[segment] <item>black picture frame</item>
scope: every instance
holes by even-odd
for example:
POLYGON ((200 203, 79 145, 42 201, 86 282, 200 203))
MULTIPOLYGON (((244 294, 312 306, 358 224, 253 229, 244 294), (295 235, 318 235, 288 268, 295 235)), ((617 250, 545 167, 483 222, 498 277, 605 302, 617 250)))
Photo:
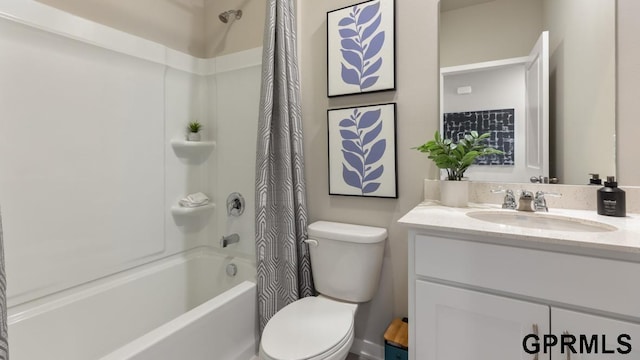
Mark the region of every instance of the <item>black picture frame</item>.
POLYGON ((396 69, 395 0, 370 0, 327 12, 327 94, 329 98, 349 95, 396 90, 396 69))
POLYGON ((383 103, 379 104, 347 107, 327 110, 328 152, 328 173, 329 195, 338 195, 383 198, 398 198, 396 125, 397 109, 396 103, 383 103))

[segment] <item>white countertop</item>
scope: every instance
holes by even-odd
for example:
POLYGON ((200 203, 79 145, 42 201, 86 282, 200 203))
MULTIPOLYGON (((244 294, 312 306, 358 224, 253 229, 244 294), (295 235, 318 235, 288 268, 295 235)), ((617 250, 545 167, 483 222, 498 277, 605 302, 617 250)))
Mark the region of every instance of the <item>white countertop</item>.
POLYGON ((397 221, 402 224, 421 229, 489 237, 499 240, 507 240, 515 242, 534 242, 538 245, 543 244, 552 244, 564 246, 571 246, 631 254, 640 255, 640 214, 629 214, 625 217, 613 217, 598 215, 596 211, 564 209, 554 209, 550 208, 548 213, 541 214, 555 215, 602 223, 616 227, 618 230, 603 232, 564 231, 505 225, 473 218, 466 215, 468 212, 485 210, 493 212, 500 211, 515 213, 515 210, 502 210, 499 205, 470 203, 468 208, 444 207, 436 201, 428 201, 420 204, 397 221))

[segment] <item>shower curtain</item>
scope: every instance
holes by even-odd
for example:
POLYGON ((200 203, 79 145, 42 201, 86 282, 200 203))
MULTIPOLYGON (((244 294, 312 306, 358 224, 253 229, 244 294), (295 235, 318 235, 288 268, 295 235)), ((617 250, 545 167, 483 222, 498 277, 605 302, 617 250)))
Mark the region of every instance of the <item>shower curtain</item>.
POLYGON ((6 279, 4 255, 4 248, 1 212, 0 214, 0 360, 4 360, 9 359, 8 346, 8 335, 7 316, 6 293, 6 279))
POLYGON ((305 243, 307 222, 306 198, 299 77, 297 60, 295 7, 292 0, 268 0, 263 53, 261 99, 258 129, 256 173, 256 247, 259 329, 261 333, 270 318, 279 310, 295 300, 314 294, 308 249, 305 243))

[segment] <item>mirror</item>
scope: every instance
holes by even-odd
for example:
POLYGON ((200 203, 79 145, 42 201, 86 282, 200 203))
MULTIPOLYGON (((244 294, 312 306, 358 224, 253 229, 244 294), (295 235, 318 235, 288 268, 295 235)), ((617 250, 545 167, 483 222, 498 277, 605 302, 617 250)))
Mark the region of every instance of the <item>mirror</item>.
MULTIPOLYGON (((440 0, 440 69, 453 69, 482 64, 522 61, 528 57, 543 31, 548 31, 549 51, 548 132, 548 145, 538 151, 548 153, 548 172, 539 175, 555 177, 563 184, 589 184, 589 173, 598 173, 601 178, 615 174, 615 72, 615 1, 583 0, 440 0)), ((531 148, 531 121, 527 118, 529 110, 518 110, 520 105, 504 104, 504 95, 498 95, 499 101, 480 104, 476 101, 462 110, 450 111, 482 112, 515 109, 516 129, 511 129, 515 151, 514 159, 529 159, 531 148)), ((454 95, 457 101, 468 101, 481 92, 483 85, 465 86, 465 80, 458 79, 452 95, 441 97, 441 112, 452 108, 446 99, 454 95)), ((508 165, 474 166, 474 171, 486 172, 482 180, 530 183, 529 175, 522 175, 516 180, 505 176, 508 165)), ((495 85, 499 81, 492 77, 483 84, 495 85)), ((514 88, 506 88, 507 92, 515 93, 514 88)), ((530 100, 518 100, 523 104, 530 100)), ((468 175, 473 180, 473 172, 468 175)))

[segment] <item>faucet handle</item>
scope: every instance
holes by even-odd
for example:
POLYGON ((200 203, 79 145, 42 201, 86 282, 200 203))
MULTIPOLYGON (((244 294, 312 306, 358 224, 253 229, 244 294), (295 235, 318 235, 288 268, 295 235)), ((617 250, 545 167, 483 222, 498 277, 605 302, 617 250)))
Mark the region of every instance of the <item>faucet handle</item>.
POLYGON ((535 194, 535 198, 547 196, 556 197, 562 197, 562 193, 552 192, 541 191, 537 191, 535 194))
POLYGON ((506 197, 507 196, 514 196, 514 191, 510 189, 505 189, 501 187, 497 189, 491 189, 490 192, 494 194, 499 194, 504 193, 506 197))
POLYGON ((503 209, 516 209, 517 206, 515 196, 513 191, 514 190, 498 188, 500 189, 490 189, 491 193, 505 193, 502 206, 503 209))
POLYGON ((546 195, 554 197, 561 197, 562 195, 561 193, 538 191, 535 193, 534 206, 534 210, 537 211, 543 211, 548 212, 548 207, 546 202, 545 195, 546 195))

